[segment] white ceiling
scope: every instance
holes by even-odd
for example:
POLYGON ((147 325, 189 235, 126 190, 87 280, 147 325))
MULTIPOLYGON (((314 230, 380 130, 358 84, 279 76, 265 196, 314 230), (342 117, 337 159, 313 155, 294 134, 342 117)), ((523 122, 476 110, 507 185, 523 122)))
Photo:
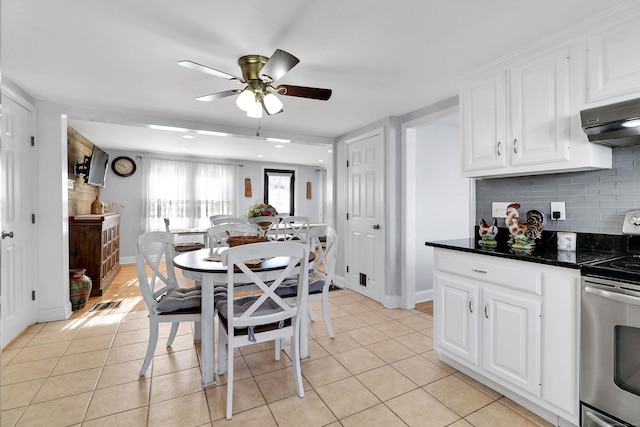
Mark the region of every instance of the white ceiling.
POLYGON ((152 117, 154 122, 170 125, 188 121, 190 128, 218 130, 243 136, 182 138, 178 132, 157 131, 127 123, 104 124, 99 117, 69 121, 75 128, 103 149, 161 152, 256 160, 258 154, 278 153, 275 158, 300 163, 317 164, 326 158, 328 146, 318 144, 390 116, 400 116, 457 95, 454 77, 611 8, 610 2, 591 0, 445 0, 406 0, 392 1, 350 0, 296 0, 258 1, 192 0, 181 2, 170 0, 1 0, 1 74, 35 99, 96 111, 152 117), (236 59, 249 53, 269 56, 277 47, 295 55, 302 61, 277 83, 331 88, 334 94, 328 102, 281 96, 285 112, 258 120, 249 118, 235 106, 235 96, 207 103, 193 100, 198 96, 241 87, 236 83, 175 65, 179 60, 188 59, 234 75, 241 75, 236 59), (268 142, 254 137, 260 125, 260 135, 280 136, 304 142, 276 149, 268 142))

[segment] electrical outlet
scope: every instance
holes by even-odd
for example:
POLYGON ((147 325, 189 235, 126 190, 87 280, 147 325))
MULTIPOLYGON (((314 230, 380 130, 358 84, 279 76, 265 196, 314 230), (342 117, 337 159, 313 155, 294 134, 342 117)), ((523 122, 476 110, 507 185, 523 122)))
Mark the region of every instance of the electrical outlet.
POLYGON ((495 218, 506 218, 506 211, 508 206, 514 202, 492 202, 492 217, 495 218))
POLYGON ((551 202, 551 213, 550 218, 553 219, 562 220, 566 220, 565 202, 551 202), (559 216, 558 218, 554 218, 554 212, 559 212, 559 216))

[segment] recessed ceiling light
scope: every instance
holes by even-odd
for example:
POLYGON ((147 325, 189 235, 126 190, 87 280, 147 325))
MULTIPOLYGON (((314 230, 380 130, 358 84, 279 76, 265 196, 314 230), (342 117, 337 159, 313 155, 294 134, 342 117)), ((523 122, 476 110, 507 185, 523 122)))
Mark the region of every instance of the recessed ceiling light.
POLYGON ((274 148, 284 148, 284 146, 279 144, 277 145, 275 145, 274 148))
POLYGON ((332 149, 330 149, 329 148, 328 153, 332 153, 332 149))
POLYGON ((262 158, 265 157, 261 154, 257 155, 258 158, 262 158))
POLYGON ((181 147, 180 150, 183 151, 187 151, 187 148, 185 147, 181 147))
POLYGON ((322 159, 320 159, 319 162, 322 163, 325 161, 322 159))
POLYGON ((183 138, 189 139, 193 139, 196 137, 192 135, 188 135, 188 134, 186 135, 182 135, 183 138))
POLYGON ((631 119, 624 122, 622 124, 623 127, 640 127, 640 118, 633 118, 635 119, 631 119))
POLYGON ((185 128, 167 126, 155 125, 149 125, 149 128, 157 130, 173 131, 178 132, 186 132, 189 130, 185 128))
POLYGON ((289 143, 292 141, 287 139, 271 138, 267 138, 267 141, 283 143, 289 143))
POLYGON ((204 135, 217 136, 229 136, 229 133, 211 131, 201 130, 196 130, 196 133, 204 135))

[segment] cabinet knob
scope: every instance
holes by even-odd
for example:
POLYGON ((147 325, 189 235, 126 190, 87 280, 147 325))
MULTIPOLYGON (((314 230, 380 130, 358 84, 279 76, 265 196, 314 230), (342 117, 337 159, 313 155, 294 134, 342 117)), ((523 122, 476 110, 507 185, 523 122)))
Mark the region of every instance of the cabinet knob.
POLYGON ((473 314, 473 310, 472 306, 473 302, 473 298, 470 298, 469 302, 468 303, 469 312, 472 314, 473 314))
POLYGON ((2 231, 1 237, 3 240, 8 237, 9 238, 14 238, 14 233, 13 231, 9 232, 2 231))
POLYGON ((498 141, 497 144, 497 156, 500 157, 501 155, 501 141, 498 141))
POLYGON ((484 313, 486 318, 489 319, 488 310, 488 304, 486 304, 484 308, 484 313))
POLYGON ((513 145, 514 154, 517 154, 518 153, 517 138, 514 138, 513 145))

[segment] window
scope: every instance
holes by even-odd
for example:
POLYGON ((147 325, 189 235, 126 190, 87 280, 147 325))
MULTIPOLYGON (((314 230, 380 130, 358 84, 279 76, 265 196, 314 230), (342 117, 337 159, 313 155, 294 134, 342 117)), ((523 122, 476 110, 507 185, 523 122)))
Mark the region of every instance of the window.
POLYGON ((164 230, 164 217, 168 217, 172 228, 204 228, 210 225, 209 216, 217 214, 235 214, 236 206, 235 186, 236 166, 157 159, 143 158, 143 196, 142 205, 143 213, 142 218, 144 230, 164 230))
POLYGON ((295 171, 291 170, 264 169, 264 198, 265 202, 272 205, 280 215, 294 215, 295 175, 295 171))

